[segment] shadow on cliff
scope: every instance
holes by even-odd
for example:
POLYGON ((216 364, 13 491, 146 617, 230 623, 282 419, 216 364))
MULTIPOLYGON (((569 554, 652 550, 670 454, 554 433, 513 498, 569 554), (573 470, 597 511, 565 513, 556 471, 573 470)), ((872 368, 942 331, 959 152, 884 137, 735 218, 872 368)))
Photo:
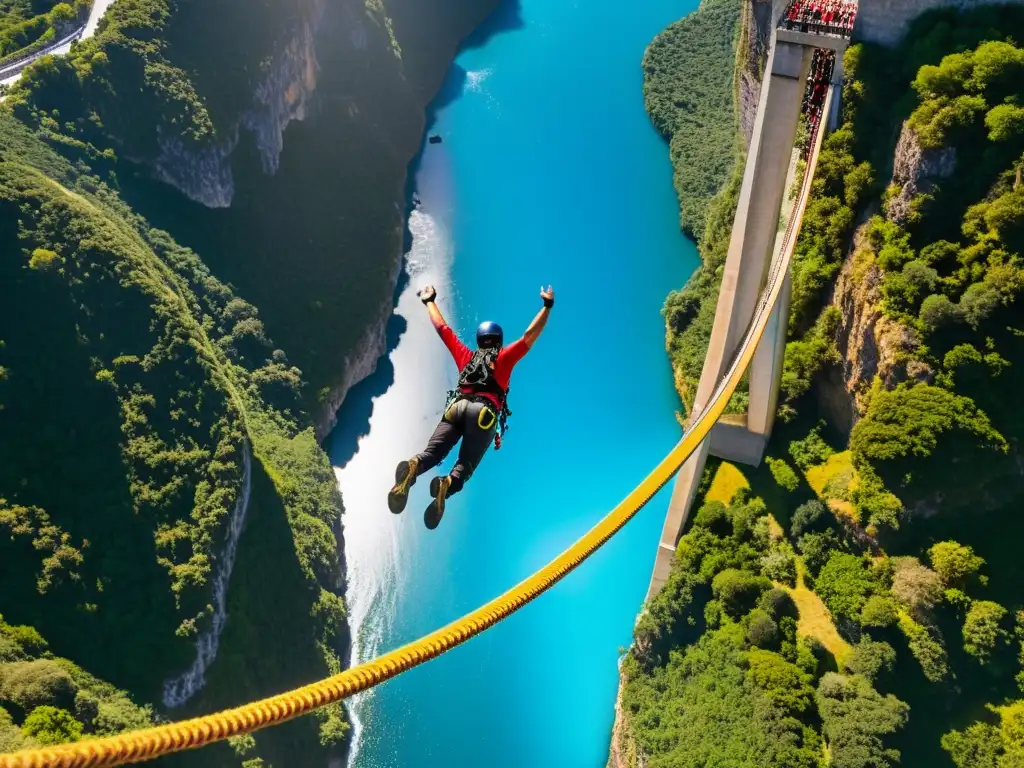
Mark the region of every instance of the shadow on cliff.
MULTIPOLYGON (((374 400, 385 393, 394 382, 395 370, 390 358, 407 327, 407 320, 393 313, 387 324, 387 350, 378 362, 375 372, 350 390, 340 411, 338 424, 325 441, 333 465, 340 467, 348 463, 357 451, 359 440, 369 433, 374 400)), ((421 166, 426 140, 435 125, 437 113, 463 95, 469 76, 466 69, 453 61, 438 93, 427 108, 426 124, 419 151, 409 164, 405 194, 406 201, 403 252, 408 254, 413 244, 408 225, 409 217, 415 206, 414 200, 417 196, 416 179, 421 166)), ((481 48, 498 35, 525 27, 520 0, 502 0, 499 5, 476 30, 465 39, 460 50, 481 48)), ((393 294, 394 307, 409 283, 409 275, 403 266, 393 294)))
MULTIPOLYGON (((370 422, 373 412, 374 400, 385 393, 395 381, 395 369, 390 357, 407 327, 406 318, 393 313, 388 322, 386 332, 387 345, 384 355, 379 359, 374 373, 354 386, 346 395, 344 403, 338 413, 338 423, 325 442, 333 466, 343 467, 350 461, 357 451, 359 440, 370 433, 370 422)), ((407 272, 403 268, 396 287, 395 302, 409 282, 407 272)))
MULTIPOLYGON (((481 48, 498 35, 522 29, 526 24, 523 20, 520 0, 504 0, 492 14, 472 33, 467 37, 460 49, 462 51, 481 48)), ((469 78, 467 70, 457 63, 453 61, 439 91, 427 107, 426 122, 426 134, 432 129, 436 121, 436 114, 461 97, 464 93, 469 78)), ((415 171, 419 165, 419 154, 411 165, 411 171, 415 171)))
POLYGON ((499 34, 522 29, 525 25, 522 15, 522 8, 520 0, 501 0, 498 6, 477 29, 468 36, 461 46, 461 50, 469 50, 482 47, 499 34))

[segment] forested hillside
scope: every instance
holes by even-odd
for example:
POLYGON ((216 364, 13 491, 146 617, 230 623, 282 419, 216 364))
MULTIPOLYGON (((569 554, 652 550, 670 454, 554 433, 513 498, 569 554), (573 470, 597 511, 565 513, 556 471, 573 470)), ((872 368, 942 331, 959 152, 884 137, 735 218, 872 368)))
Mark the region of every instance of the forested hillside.
MULTIPOLYGON (((370 371, 382 347, 401 252, 405 170, 422 137, 423 109, 458 43, 494 4, 465 7, 454 0, 433 1, 435 37, 416 35, 408 52, 424 70, 411 85, 388 7, 359 0, 290 0, 283 2, 116 0, 91 39, 78 43, 68 57, 45 57, 28 69, 0 108, 0 584, 0 750, 79 739, 231 706, 329 675, 348 661, 341 499, 329 461, 317 443, 349 385, 370 371)), ((164 761, 169 764, 269 766, 325 764, 344 755, 349 731, 339 704, 282 727, 164 761)), ((13 0, 0 7, 11 24, 47 9, 13 0)))
POLYGON ((401 258, 406 166, 420 146, 426 107, 460 40, 496 6, 496 0, 467 5, 453 0, 434 0, 416 5, 415 17, 429 16, 431 34, 404 20, 392 22, 391 13, 412 14, 405 0, 379 4, 360 0, 296 0, 251 3, 238 0, 118 0, 107 14, 96 36, 77 47, 71 56, 38 64, 9 98, 18 116, 70 147, 105 153, 117 177, 116 187, 135 210, 197 252, 216 273, 258 307, 271 336, 289 353, 310 383, 301 396, 323 435, 347 389, 370 369, 383 350, 383 334, 401 258))
MULTIPOLYGON (((167 700, 164 684, 192 666, 201 636, 220 640, 224 656, 209 676, 207 691, 193 705, 208 707, 298 682, 339 667, 345 650, 343 582, 335 541, 342 507, 331 469, 308 429, 297 426, 300 374, 266 338, 255 309, 214 278, 195 255, 133 214, 98 178, 75 168, 9 115, 0 112, 4 159, 0 165, 0 249, 3 253, 0 403, 0 523, 6 535, 0 538, 0 605, 8 622, 38 629, 54 654, 71 658, 91 673, 135 694, 139 703, 167 700), (232 617, 222 638, 218 637, 226 606, 232 617), (262 668, 257 680, 243 671, 262 668)), ((62 684, 26 703, 16 686, 25 664, 15 652, 0 667, 0 699, 22 730, 37 705, 69 711, 62 684)), ((325 746, 339 748, 345 727, 339 709, 321 724, 325 746)), ((283 737, 269 735, 268 754, 275 752, 283 737)), ((86 734, 93 724, 78 720, 86 734)))
MULTIPOLYGON (((711 461, 689 531, 680 543, 670 580, 640 622, 625 668, 622 710, 636 761, 650 766, 745 765, 816 765, 823 745, 832 766, 913 765, 1006 768, 1024 761, 1024 600, 1020 559, 1020 421, 1013 399, 1024 358, 1018 294, 1024 285, 1023 122, 1020 105, 1024 95, 1024 12, 1006 7, 922 15, 898 50, 858 44, 846 52, 842 126, 825 141, 793 265, 794 289, 780 413, 764 464, 756 470, 711 461)), ((693 330, 718 286, 707 256, 717 253, 705 232, 701 277, 665 305, 670 344, 685 395, 699 377, 700 335, 693 330)), ((728 183, 715 202, 730 223, 734 206, 728 183)))
POLYGON ((70 3, 53 0, 0 0, 0 68, 60 40, 84 22, 92 5, 91 0, 74 0, 70 3))
POLYGON ((737 38, 740 32, 741 0, 703 0, 698 10, 668 28, 650 44, 643 59, 645 101, 647 110, 657 130, 669 140, 675 185, 681 204, 681 225, 685 232, 700 241, 709 220, 708 202, 723 185, 733 165, 739 143, 734 102, 734 85, 737 38))

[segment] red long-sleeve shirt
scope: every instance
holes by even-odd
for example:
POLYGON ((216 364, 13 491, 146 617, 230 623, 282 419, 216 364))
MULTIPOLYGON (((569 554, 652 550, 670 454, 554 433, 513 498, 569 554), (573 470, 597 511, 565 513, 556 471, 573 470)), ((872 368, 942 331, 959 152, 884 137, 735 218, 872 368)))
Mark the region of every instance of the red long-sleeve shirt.
MULTIPOLYGON (((511 375, 514 367, 525 355, 528 351, 528 347, 523 339, 519 339, 501 350, 495 362, 494 377, 499 386, 504 390, 508 390, 511 375)), ((452 356, 460 373, 472 359, 473 353, 447 324, 434 322, 435 327, 442 340, 452 356)), ((496 410, 501 408, 498 397, 492 393, 480 392, 479 394, 489 399, 494 405, 496 410)), ((471 387, 462 387, 461 391, 467 394, 475 392, 471 387)))

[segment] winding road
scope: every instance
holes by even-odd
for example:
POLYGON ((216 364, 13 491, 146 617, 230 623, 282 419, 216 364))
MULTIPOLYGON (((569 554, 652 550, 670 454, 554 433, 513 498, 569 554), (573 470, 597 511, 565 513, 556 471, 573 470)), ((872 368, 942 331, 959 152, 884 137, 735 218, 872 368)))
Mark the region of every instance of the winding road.
POLYGON ((10 63, 0 68, 0 84, 11 84, 20 78, 22 71, 39 58, 45 55, 63 55, 69 52, 72 44, 75 40, 88 38, 94 34, 100 18, 115 0, 95 0, 85 25, 51 45, 21 60, 10 63))

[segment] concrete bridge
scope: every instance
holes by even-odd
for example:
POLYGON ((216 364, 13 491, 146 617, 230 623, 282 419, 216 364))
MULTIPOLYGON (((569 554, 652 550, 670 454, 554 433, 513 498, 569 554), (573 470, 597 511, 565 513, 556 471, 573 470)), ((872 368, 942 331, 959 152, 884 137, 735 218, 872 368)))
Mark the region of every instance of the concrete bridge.
MULTIPOLYGON (((782 13, 774 29, 727 256, 709 345, 687 429, 714 397, 716 389, 732 362, 745 350, 742 346, 773 265, 787 263, 796 242, 794 212, 805 204, 822 135, 836 126, 842 79, 842 54, 848 46, 857 11, 856 3, 821 0, 794 0, 782 13), (806 96, 816 87, 808 79, 813 61, 820 67, 822 61, 831 61, 827 81, 816 86, 827 92, 821 106, 820 127, 812 137, 806 175, 796 199, 784 199, 796 173, 799 151, 795 146, 798 124, 806 96)), ((686 523, 709 455, 752 466, 760 464, 775 419, 786 341, 791 280, 788 276, 748 370, 749 402, 747 413, 726 416, 718 422, 676 476, 647 598, 657 593, 667 580, 676 547, 686 523)))

